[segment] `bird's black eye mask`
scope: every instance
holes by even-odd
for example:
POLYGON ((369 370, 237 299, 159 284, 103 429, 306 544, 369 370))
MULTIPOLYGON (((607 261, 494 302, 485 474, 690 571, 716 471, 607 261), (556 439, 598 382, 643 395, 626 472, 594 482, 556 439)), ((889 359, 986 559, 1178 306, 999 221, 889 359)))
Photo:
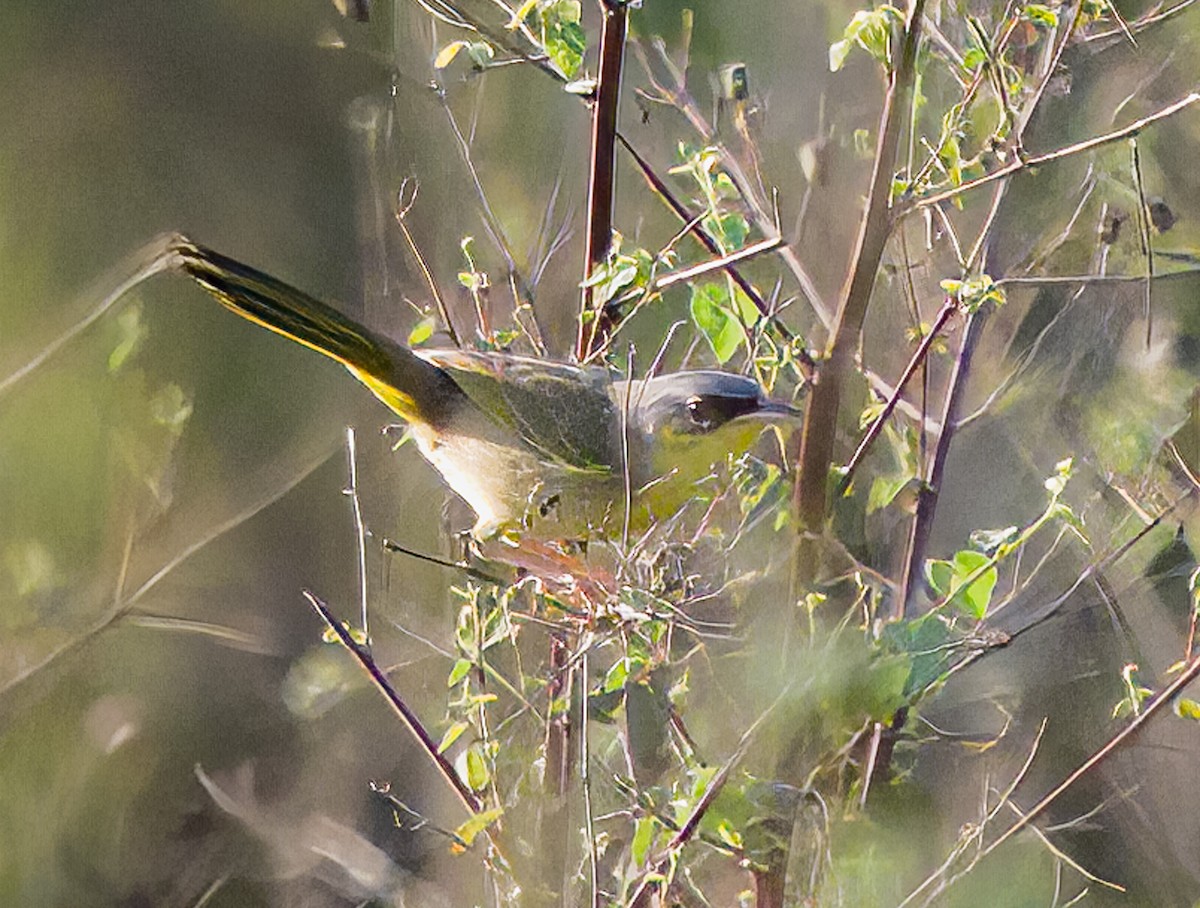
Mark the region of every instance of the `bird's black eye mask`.
POLYGON ((756 411, 760 405, 755 397, 732 395, 694 395, 684 402, 688 419, 685 431, 697 433, 709 432, 738 417, 756 411))

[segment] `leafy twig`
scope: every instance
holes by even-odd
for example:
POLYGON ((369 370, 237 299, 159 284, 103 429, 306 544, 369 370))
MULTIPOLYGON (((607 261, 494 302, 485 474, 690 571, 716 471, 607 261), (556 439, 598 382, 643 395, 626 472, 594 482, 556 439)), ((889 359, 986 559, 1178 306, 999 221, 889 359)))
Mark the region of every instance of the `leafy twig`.
POLYGON ((954 187, 913 200, 902 213, 918 210, 959 196, 985 185, 1007 178, 1021 171, 1070 157, 1138 134, 1147 127, 1159 121, 1170 117, 1200 100, 1200 92, 1192 92, 1178 100, 1122 128, 1038 155, 1017 158, 1005 165, 987 174, 954 187))

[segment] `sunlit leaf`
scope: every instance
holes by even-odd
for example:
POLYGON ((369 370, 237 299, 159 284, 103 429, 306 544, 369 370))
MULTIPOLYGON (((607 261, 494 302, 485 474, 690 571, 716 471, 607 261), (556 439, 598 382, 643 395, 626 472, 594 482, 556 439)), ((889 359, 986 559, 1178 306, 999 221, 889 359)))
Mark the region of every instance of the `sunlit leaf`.
POLYGON ((475 814, 455 829, 454 833, 466 846, 470 846, 478 836, 482 832, 498 820, 504 813, 503 808, 495 807, 475 814))
POLYGON ((640 866, 644 864, 648 856, 660 824, 651 816, 645 816, 636 819, 634 833, 630 845, 631 857, 636 865, 640 866))
POLYGON ((454 723, 447 729, 437 747, 437 753, 445 753, 470 726, 466 721, 459 721, 454 723))
POLYGON ((435 57, 434 64, 435 69, 443 69, 450 65, 459 52, 470 46, 470 42, 465 40, 456 40, 449 43, 442 48, 435 57))
POLYGON ((490 772, 480 744, 476 742, 469 747, 464 753, 462 759, 465 770, 465 779, 469 787, 474 791, 480 791, 487 787, 490 781, 490 772))

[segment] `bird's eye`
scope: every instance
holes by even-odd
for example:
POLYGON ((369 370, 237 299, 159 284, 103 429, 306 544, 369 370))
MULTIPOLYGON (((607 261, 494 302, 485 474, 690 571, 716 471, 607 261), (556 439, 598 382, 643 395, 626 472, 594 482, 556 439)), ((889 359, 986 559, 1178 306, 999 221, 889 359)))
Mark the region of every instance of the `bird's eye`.
POLYGON ((692 395, 685 402, 688 419, 693 431, 700 432, 712 431, 738 417, 755 411, 759 405, 756 397, 740 395, 713 394, 709 395, 692 395))
POLYGON ((707 430, 713 426, 716 416, 712 405, 712 401, 700 396, 692 396, 685 402, 689 419, 698 429, 707 430))

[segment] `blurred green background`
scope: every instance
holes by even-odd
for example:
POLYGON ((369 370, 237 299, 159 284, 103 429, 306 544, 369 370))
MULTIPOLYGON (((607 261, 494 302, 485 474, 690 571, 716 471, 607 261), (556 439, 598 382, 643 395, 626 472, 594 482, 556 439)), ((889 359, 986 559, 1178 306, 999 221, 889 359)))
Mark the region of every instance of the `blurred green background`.
MULTIPOLYGON (((477 864, 451 858, 440 840, 400 833, 365 781, 387 779, 408 803, 435 818, 456 810, 400 728, 337 651, 319 646, 320 627, 299 595, 309 587, 350 617, 357 601, 356 546, 346 487, 345 426, 357 427, 365 520, 374 533, 424 551, 453 553, 452 531, 470 523, 416 454, 378 431, 390 417, 338 368, 228 315, 185 279, 167 274, 140 286, 0 398, 0 905, 130 905, 218 905, 341 905, 405 889, 414 904, 470 904, 484 887, 477 864), (424 882, 400 875, 375 846, 424 882), (136 615, 112 619, 135 596, 136 615)), ((391 220, 394 193, 407 175, 421 182, 409 223, 461 322, 469 325, 469 301, 455 280, 463 236, 474 235, 482 267, 498 268, 440 100, 428 86, 433 53, 450 37, 414 6, 379 6, 369 27, 345 21, 326 0, 177 4, 60 2, 0 7, 0 378, 15 372, 78 323, 140 263, 152 238, 173 230, 268 270, 403 337, 428 297, 391 220)), ((844 274, 868 163, 853 154, 853 129, 875 127, 880 79, 865 58, 831 77, 826 52, 855 8, 852 3, 696 2, 692 83, 707 107, 710 75, 720 64, 749 59, 765 172, 783 191, 784 230, 794 222, 804 181, 796 150, 836 120, 828 169, 807 213, 801 253, 821 291, 832 300, 844 274)), ((481 180, 525 266, 558 183, 551 221, 574 229, 537 288, 537 310, 554 354, 567 352, 578 297, 587 137, 586 109, 546 78, 514 66, 479 79, 446 78, 447 101, 477 148, 481 180)), ((944 493, 935 546, 943 556, 975 529, 1013 524, 1036 512, 1051 465, 1105 432, 1063 429, 1047 399, 1069 398, 1073 347, 1102 334, 1095 312, 1139 305, 1135 289, 1083 312, 1039 388, 963 439, 944 493)), ((1014 654, 995 659, 948 695, 942 718, 977 720, 982 697, 1029 705, 1014 746, 1020 755, 1050 699, 1069 716, 1085 689, 1108 706, 1117 656, 1102 648, 1103 604, 1089 603, 1014 654), (1036 674, 1050 689, 1022 700, 1023 682, 1036 674)), ((381 658, 406 694, 436 721, 444 706, 453 614, 446 571, 383 556, 372 546, 367 563, 381 658)), ((1173 727, 1128 758, 1127 777, 1087 794, 1091 804, 1141 785, 1134 845, 1105 860, 1120 868, 1160 851, 1162 891, 1127 904, 1185 904, 1192 897, 1197 826, 1171 797, 1189 793, 1196 736, 1173 727)), ((1196 84, 1193 15, 1128 51, 1078 63, 1072 94, 1052 100, 1035 130, 1039 150, 1095 133, 1127 92, 1144 82, 1138 116, 1196 84)), ((1196 117, 1189 114, 1148 137, 1152 192, 1172 198, 1185 242, 1194 238, 1196 117)), ((1152 444, 1182 417, 1195 372, 1175 361, 1108 387, 1102 409, 1131 401, 1152 444)), ((1070 172, 1051 185, 1019 180, 1004 218, 1002 260, 1019 258, 1069 207, 1070 172)), ((972 815, 964 793, 978 780, 954 755, 933 754, 916 770, 946 840, 972 815)), ((655 249, 677 229, 622 164, 618 224, 636 242, 655 249)), ((664 170, 684 129, 678 117, 654 109, 645 123, 627 95, 622 124, 664 170)), ((895 376, 908 354, 894 339, 905 316, 898 302, 871 321, 864 350, 880 373, 895 376)), ((1004 352, 1035 298, 1029 292, 998 317, 977 398, 1006 371, 1004 352)), ((1079 747, 1060 749, 1047 778, 1087 753, 1104 731, 1098 711, 1053 730, 1079 747)), ((633 28, 677 40, 683 3, 648 1, 633 28)), ((1195 285, 1172 283, 1159 332, 1187 337, 1195 285)), ((1175 660, 1174 623, 1143 615, 1156 670, 1175 660)), ((1134 603, 1147 600, 1146 553, 1116 581, 1134 603)), ((645 337, 686 312, 686 292, 669 295, 645 337)), ((753 272, 770 287, 772 265, 753 272)), ((645 84, 633 59, 628 78, 645 84)))

